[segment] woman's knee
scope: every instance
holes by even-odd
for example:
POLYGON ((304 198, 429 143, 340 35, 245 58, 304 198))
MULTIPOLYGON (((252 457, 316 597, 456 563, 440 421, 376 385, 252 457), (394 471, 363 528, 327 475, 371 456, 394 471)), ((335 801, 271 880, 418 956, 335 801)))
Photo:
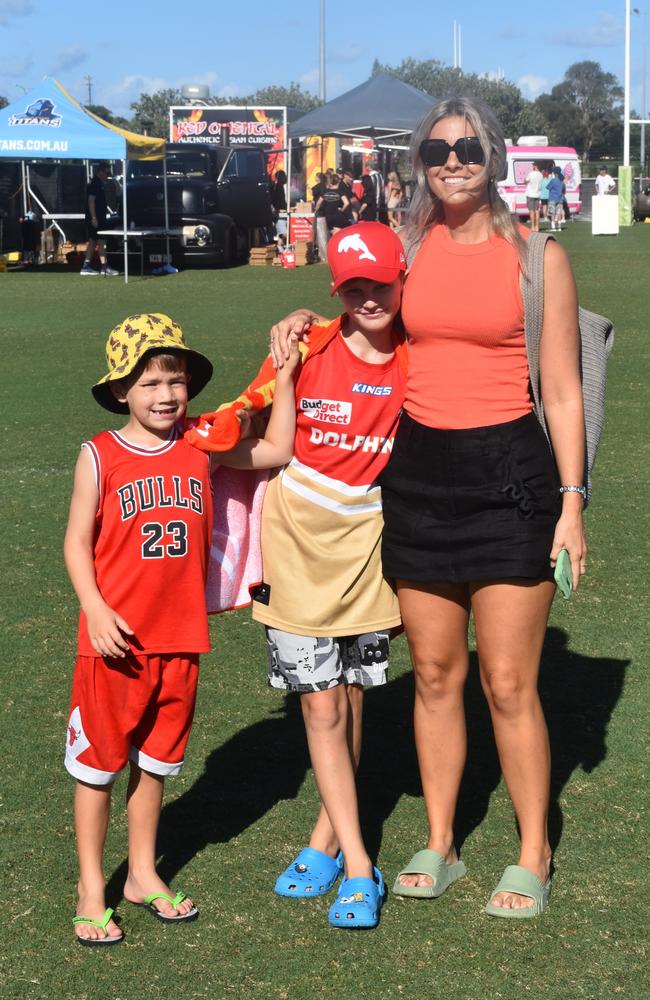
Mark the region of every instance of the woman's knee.
POLYGON ((515 716, 529 709, 539 701, 536 683, 523 670, 508 666, 500 668, 482 672, 481 678, 483 689, 491 709, 503 716, 515 716))
POLYGON ((461 696, 467 676, 468 662, 466 656, 455 656, 447 658, 437 657, 433 654, 418 655, 412 650, 412 658, 417 696, 422 700, 435 702, 442 699, 461 696))

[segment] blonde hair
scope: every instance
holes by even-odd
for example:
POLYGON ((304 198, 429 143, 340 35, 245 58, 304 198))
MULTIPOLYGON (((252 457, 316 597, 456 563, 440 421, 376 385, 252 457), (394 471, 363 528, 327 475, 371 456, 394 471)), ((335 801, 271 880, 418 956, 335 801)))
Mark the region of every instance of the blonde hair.
POLYGON ((427 179, 427 169, 421 159, 419 150, 422 141, 429 138, 432 128, 441 120, 452 117, 463 118, 473 129, 484 152, 483 174, 488 180, 487 189, 490 224, 493 232, 507 240, 517 250, 522 268, 525 272, 526 254, 526 245, 506 204, 497 191, 496 182, 505 176, 507 165, 505 140, 498 121, 488 105, 477 99, 466 97, 456 97, 438 101, 419 123, 413 133, 411 143, 411 154, 416 185, 411 202, 407 225, 406 241, 411 250, 417 247, 430 229, 444 220, 443 204, 430 190, 427 179))

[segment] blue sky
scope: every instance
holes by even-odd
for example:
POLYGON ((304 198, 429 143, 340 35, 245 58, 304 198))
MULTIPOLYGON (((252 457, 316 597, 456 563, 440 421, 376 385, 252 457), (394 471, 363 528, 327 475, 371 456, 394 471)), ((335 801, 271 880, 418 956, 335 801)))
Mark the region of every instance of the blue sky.
MULTIPOLYGON (((55 75, 79 100, 87 101, 86 75, 92 76, 92 102, 106 105, 117 114, 131 115, 129 104, 143 92, 186 83, 207 83, 213 95, 243 95, 269 84, 288 84, 292 79, 316 94, 318 90, 320 0, 303 0, 292 4, 269 0, 191 0, 185 3, 167 0, 0 0, 0 92, 12 102, 46 75, 55 75)), ((462 69, 481 74, 503 74, 531 98, 560 81, 570 63, 591 58, 622 80, 624 65, 624 0, 574 0, 570 3, 505 3, 500 0, 459 0, 452 4, 406 4, 391 0, 368 0, 367 4, 346 0, 327 0, 327 98, 334 97, 368 79, 374 58, 394 66, 407 56, 453 63, 453 19, 462 26, 462 69)), ((650 0, 638 4, 649 16, 632 18, 632 104, 640 109, 643 28, 650 49, 650 0)))

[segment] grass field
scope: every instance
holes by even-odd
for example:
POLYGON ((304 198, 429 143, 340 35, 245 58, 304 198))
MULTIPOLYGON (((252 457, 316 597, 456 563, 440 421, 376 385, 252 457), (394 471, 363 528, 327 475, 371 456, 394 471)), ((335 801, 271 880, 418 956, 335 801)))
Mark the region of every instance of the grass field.
MULTIPOLYGON (((435 903, 389 899, 376 932, 336 932, 326 924, 327 899, 290 903, 273 896, 276 873, 306 840, 317 802, 296 701, 267 691, 261 633, 246 610, 213 620, 214 653, 204 658, 196 720, 183 777, 170 780, 160 833, 160 872, 199 902, 201 920, 183 927, 165 927, 121 900, 125 856, 124 781, 118 783, 106 856, 110 903, 117 906, 128 940, 109 953, 78 948, 72 938, 76 867, 72 821, 72 783, 62 764, 77 607, 62 564, 61 547, 73 466, 80 442, 114 421, 93 402, 88 387, 103 373, 106 332, 131 311, 167 311, 183 325, 190 344, 213 358, 216 376, 199 401, 202 407, 230 397, 249 379, 264 352, 269 322, 300 303, 331 311, 325 268, 255 269, 180 274, 174 278, 83 282, 74 274, 0 274, 0 319, 3 368, 1 503, 2 603, 2 919, 0 995, 9 998, 135 1000, 146 995, 277 1000, 430 997, 448 1000, 494 1000, 526 997, 569 1000, 649 997, 648 694, 648 292, 650 225, 624 230, 618 238, 592 238, 586 225, 574 224, 561 237, 572 255, 583 304, 614 318, 617 336, 610 368, 607 423, 596 470, 594 499, 588 517, 590 571, 576 599, 553 606, 541 682, 554 753, 551 823, 557 870, 552 906, 537 921, 512 922, 485 917, 481 909, 505 865, 516 860, 516 832, 474 670, 467 694, 470 750, 458 822, 458 838, 469 876, 435 903)), ((391 682, 367 698, 366 735, 360 782, 365 831, 388 881, 424 841, 426 829, 411 732, 412 682, 403 638, 395 642, 391 682)))

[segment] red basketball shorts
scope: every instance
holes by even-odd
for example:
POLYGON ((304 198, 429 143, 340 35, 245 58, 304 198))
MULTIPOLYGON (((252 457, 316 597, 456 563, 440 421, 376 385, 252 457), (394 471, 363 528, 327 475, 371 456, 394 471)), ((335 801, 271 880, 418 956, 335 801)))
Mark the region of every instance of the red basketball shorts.
POLYGON ((130 759, 147 772, 164 776, 180 774, 183 766, 185 750, 193 718, 199 669, 199 656, 139 655, 130 654, 123 660, 79 655, 75 666, 66 743, 65 766, 75 778, 93 785, 109 785, 130 759))

